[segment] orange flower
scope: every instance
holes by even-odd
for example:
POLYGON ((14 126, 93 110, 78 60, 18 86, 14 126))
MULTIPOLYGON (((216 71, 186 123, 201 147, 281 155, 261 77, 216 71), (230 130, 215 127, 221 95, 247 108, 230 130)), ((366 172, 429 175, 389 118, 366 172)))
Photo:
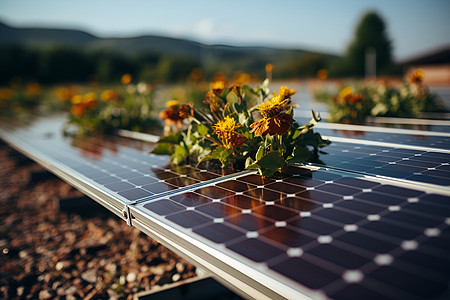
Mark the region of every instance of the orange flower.
POLYGON ((282 135, 288 132, 294 122, 293 117, 285 112, 290 106, 290 97, 296 93, 295 91, 284 86, 281 86, 279 95, 278 95, 256 107, 264 118, 250 125, 252 134, 254 132, 256 136, 265 136, 266 134, 273 135, 275 134, 282 135))
POLYGON ((282 135, 288 132, 294 122, 294 118, 290 115, 285 113, 281 113, 269 118, 264 118, 251 124, 250 127, 252 128, 250 132, 252 133, 254 132, 256 136, 265 136, 266 134, 273 135, 275 134, 282 135))
POLYGON ((248 140, 246 137, 241 134, 235 132, 236 128, 237 129, 243 126, 236 123, 235 119, 231 117, 227 116, 222 120, 213 125, 214 129, 214 133, 215 133, 221 138, 223 146, 229 149, 232 146, 239 148, 248 140))
POLYGON ((160 116, 160 118, 164 119, 166 124, 168 125, 172 124, 176 124, 177 126, 181 127, 182 123, 183 120, 188 118, 193 115, 192 114, 192 107, 189 105, 185 104, 180 106, 176 101, 170 101, 169 104, 170 104, 168 109, 166 110, 161 111, 160 116))
POLYGON ((424 76, 424 72, 422 70, 418 69, 415 70, 410 74, 409 79, 410 82, 414 84, 419 85, 423 83, 424 76))
POLYGON ((124 74, 121 78, 121 80, 122 84, 127 85, 131 82, 132 78, 130 74, 126 73, 128 74, 124 74))
POLYGON ((360 93, 356 93, 356 94, 349 96, 348 99, 349 103, 353 104, 360 101, 364 100, 364 96, 360 93))

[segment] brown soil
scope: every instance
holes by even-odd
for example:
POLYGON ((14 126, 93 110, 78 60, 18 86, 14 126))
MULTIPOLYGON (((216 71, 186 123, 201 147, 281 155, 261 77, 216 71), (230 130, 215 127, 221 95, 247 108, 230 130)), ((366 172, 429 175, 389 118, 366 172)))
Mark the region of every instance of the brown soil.
POLYGON ((93 201, 94 206, 83 208, 78 212, 60 210, 59 200, 83 195, 72 187, 44 170, 6 145, 0 143, 0 298, 11 299, 101 299, 110 298, 131 299, 133 294, 153 287, 195 276, 195 267, 182 259, 136 229, 128 226, 121 220, 93 201))

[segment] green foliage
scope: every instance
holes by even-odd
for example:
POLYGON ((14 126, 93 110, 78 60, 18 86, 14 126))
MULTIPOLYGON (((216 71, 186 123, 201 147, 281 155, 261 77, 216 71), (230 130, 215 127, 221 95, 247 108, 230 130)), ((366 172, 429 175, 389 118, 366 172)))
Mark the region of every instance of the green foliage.
POLYGON ((430 92, 427 87, 419 83, 409 83, 404 81, 402 86, 398 88, 388 86, 383 83, 362 83, 356 82, 340 89, 337 93, 331 94, 327 93, 323 93, 316 95, 317 99, 326 102, 329 108, 330 114, 330 121, 334 122, 355 123, 364 123, 367 117, 418 117, 421 112, 446 112, 445 107, 437 95, 430 92))
POLYGON ((381 17, 376 12, 369 12, 363 16, 356 29, 354 39, 350 44, 343 59, 341 60, 335 65, 332 73, 335 75, 346 76, 353 76, 362 77, 365 73, 365 64, 366 52, 368 49, 372 49, 376 51, 376 66, 377 72, 381 72, 390 68, 392 61, 392 49, 391 42, 388 37, 385 24, 381 17))
MULTIPOLYGON (((285 87, 281 88, 278 96, 271 96, 268 86, 268 79, 261 84, 255 88, 248 85, 243 86, 237 85, 226 87, 224 82, 213 83, 212 90, 207 93, 205 101, 210 105, 209 109, 196 108, 192 107, 193 113, 185 122, 184 129, 176 131, 160 139, 158 145, 152 152, 156 154, 166 154, 170 151, 172 163, 177 164, 190 163, 209 168, 220 164, 222 168, 243 169, 258 169, 260 174, 264 176, 273 176, 281 172, 287 164, 302 163, 311 158, 317 157, 319 148, 325 147, 331 142, 322 139, 319 133, 314 133, 313 128, 321 119, 313 111, 313 117, 310 122, 302 126, 293 121, 286 130, 279 129, 276 124, 291 119, 293 112, 289 97, 295 92, 285 87), (259 132, 256 124, 265 124, 276 133, 259 132)), ((170 108, 161 114, 168 116, 180 110, 178 106, 170 108)))

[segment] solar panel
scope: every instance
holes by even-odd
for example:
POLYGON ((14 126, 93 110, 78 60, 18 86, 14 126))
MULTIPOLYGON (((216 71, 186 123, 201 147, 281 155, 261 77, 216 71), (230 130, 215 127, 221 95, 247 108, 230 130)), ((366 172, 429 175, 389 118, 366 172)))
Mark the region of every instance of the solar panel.
POLYGON ((150 155, 148 151, 153 145, 115 137, 91 138, 68 138, 61 135, 60 130, 64 118, 39 119, 27 127, 16 127, 12 124, 1 123, 0 136, 14 147, 31 157, 102 204, 135 227, 155 238, 171 249, 214 274, 224 283, 238 290, 242 295, 257 298, 298 298, 302 297, 346 299, 355 297, 382 298, 446 298, 450 292, 450 192, 448 188, 449 156, 448 149, 418 145, 392 146, 394 138, 385 138, 391 143, 377 144, 336 141, 324 149, 329 153, 320 156, 322 163, 313 163, 308 168, 292 167, 290 173, 279 179, 263 178, 252 171, 236 172, 223 172, 219 170, 202 170, 192 166, 169 166, 167 157, 150 155))

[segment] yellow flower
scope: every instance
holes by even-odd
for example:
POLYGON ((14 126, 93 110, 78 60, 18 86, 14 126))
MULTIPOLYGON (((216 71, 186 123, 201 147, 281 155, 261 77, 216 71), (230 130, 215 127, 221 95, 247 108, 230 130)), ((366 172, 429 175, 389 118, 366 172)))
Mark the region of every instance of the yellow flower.
POLYGON ((228 149, 234 146, 240 148, 248 139, 244 136, 235 132, 236 128, 237 129, 243 126, 236 123, 235 119, 231 117, 227 116, 222 120, 213 125, 214 131, 217 135, 221 138, 223 146, 228 149))
POLYGON ((71 99, 71 103, 73 104, 77 104, 82 103, 83 99, 84 98, 80 95, 74 95, 71 99))
POLYGON ((166 103, 166 107, 169 108, 173 106, 179 106, 180 102, 179 104, 179 101, 175 100, 171 100, 166 103))
POLYGON ((282 112, 286 107, 289 102, 289 99, 285 99, 280 96, 282 95, 278 95, 267 101, 257 106, 256 109, 260 111, 262 116, 265 118, 269 118, 274 116, 282 112))
POLYGON ((126 73, 128 74, 124 74, 121 78, 121 80, 122 84, 127 85, 131 82, 132 78, 130 74, 126 73))
POLYGON ((269 63, 267 65, 266 63, 265 69, 267 73, 272 73, 273 71, 273 64, 269 63))
POLYGON ((285 99, 289 98, 296 93, 295 91, 285 86, 281 86, 280 88, 280 92, 279 96, 283 99, 285 99))
POLYGON ((342 89, 339 94, 339 98, 344 99, 348 98, 350 96, 354 93, 353 89, 350 87, 346 87, 342 89))
POLYGON ((219 81, 217 81, 213 82, 212 87, 213 88, 211 88, 215 95, 216 94, 218 97, 222 93, 225 88, 225 81, 221 80, 219 81))
POLYGON ((231 117, 227 116, 222 120, 220 121, 215 125, 213 125, 214 129, 214 132, 218 134, 219 135, 224 133, 233 131, 243 126, 241 125, 236 123, 235 119, 231 117))
POLYGON ((114 100, 118 98, 118 94, 115 91, 111 90, 108 89, 108 90, 103 91, 100 97, 102 101, 106 102, 110 100, 114 100))

